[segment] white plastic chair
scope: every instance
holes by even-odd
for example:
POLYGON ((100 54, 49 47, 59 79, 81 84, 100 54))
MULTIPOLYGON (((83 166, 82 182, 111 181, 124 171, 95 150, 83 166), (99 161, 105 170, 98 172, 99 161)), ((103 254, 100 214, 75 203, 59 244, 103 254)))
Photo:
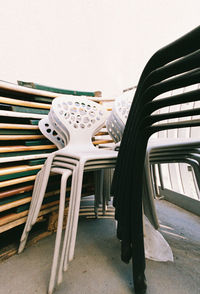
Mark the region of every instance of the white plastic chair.
POLYGON ((124 129, 128 116, 131 104, 133 100, 135 90, 133 91, 129 91, 124 93, 115 99, 115 101, 111 112, 106 122, 106 126, 109 133, 112 138, 115 142, 116 143, 120 141, 122 137, 124 129))
POLYGON ((55 125, 52 124, 50 119, 47 117, 40 120, 38 125, 40 130, 45 137, 46 137, 57 146, 58 149, 61 149, 65 147, 66 143, 67 142, 64 142, 63 136, 59 135, 55 128, 55 125))
MULTIPOLYGON (((61 96, 53 100, 51 111, 56 118, 59 129, 63 132, 69 134, 69 143, 66 147, 51 154, 48 158, 42 171, 43 174, 42 183, 36 184, 34 188, 35 195, 31 204, 29 213, 30 217, 26 224, 21 240, 21 245, 19 249, 19 253, 23 250, 27 237, 27 235, 37 218, 41 206, 49 176, 52 166, 53 166, 55 173, 55 168, 63 168, 63 176, 67 182, 66 167, 72 172, 72 181, 68 216, 68 218, 63 246, 62 255, 60 263, 58 279, 60 283, 62 279, 62 273, 63 267, 66 271, 69 261, 73 260, 78 220, 80 200, 82 184, 82 179, 84 170, 96 170, 104 168, 113 168, 115 165, 115 160, 117 156, 117 152, 108 150, 99 149, 94 147, 91 140, 93 134, 97 132, 103 125, 107 116, 106 110, 100 105, 82 97, 61 96)), ((54 256, 48 293, 52 293, 54 288, 56 275, 56 270, 58 262, 58 258, 59 248, 55 248, 56 254, 54 252, 54 256)), ((62 218, 63 213, 59 207, 59 217, 62 218)), ((64 185, 62 185, 61 189, 64 189, 64 185)))
MULTIPOLYGON (((60 130, 58 126, 59 122, 56 120, 56 116, 50 111, 47 117, 40 120, 39 123, 39 128, 43 135, 49 139, 51 141, 60 149, 64 148, 68 143, 69 141, 69 136, 68 132, 64 133, 60 130)), ((103 207, 103 213, 105 209, 104 201, 105 202, 104 198, 104 194, 107 195, 106 192, 108 188, 108 183, 104 180, 102 171, 98 171, 94 173, 95 181, 95 201, 94 210, 96 218, 98 218, 98 209, 101 202, 103 207), (106 191, 103 193, 104 189, 106 191)))

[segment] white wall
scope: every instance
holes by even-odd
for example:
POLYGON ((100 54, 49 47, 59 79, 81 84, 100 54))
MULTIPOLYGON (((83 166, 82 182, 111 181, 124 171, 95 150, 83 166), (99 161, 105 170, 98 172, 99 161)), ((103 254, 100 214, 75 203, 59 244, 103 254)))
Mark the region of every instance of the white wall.
POLYGON ((33 81, 49 85, 80 90, 102 90, 105 95, 115 95, 127 87, 137 84, 139 76, 146 62, 156 50, 191 30, 199 25, 200 0, 185 1, 181 0, 51 0, 0 0, 0 25, 1 35, 0 58, 0 79, 14 82, 18 80, 33 81))

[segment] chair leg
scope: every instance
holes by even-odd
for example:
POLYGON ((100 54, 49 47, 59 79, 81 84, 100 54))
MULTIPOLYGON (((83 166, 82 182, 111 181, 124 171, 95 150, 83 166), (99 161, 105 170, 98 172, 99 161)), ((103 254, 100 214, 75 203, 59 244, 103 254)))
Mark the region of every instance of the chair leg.
POLYGON ((73 215, 73 211, 74 203, 76 195, 76 188, 77 172, 77 168, 73 169, 73 174, 71 188, 69 204, 67 219, 67 223, 66 225, 62 251, 59 268, 58 273, 58 279, 57 283, 58 285, 62 282, 63 276, 63 270, 66 271, 68 267, 69 259, 69 248, 70 244, 72 227, 73 215))
POLYGON ((102 202, 103 215, 105 215, 107 208, 108 202, 110 199, 110 191, 112 179, 112 169, 105 169, 104 172, 103 189, 103 204, 102 202))
POLYGON ((53 160, 53 155, 51 155, 46 161, 44 166, 43 167, 39 172, 37 175, 33 190, 31 204, 29 210, 28 216, 26 222, 20 241, 19 250, 18 248, 18 253, 20 253, 23 251, 27 241, 28 235, 31 229, 33 224, 36 222, 42 203, 46 189, 50 172, 51 166, 51 164, 53 160))
POLYGON ((79 162, 78 170, 77 185, 76 195, 75 200, 73 212, 73 218, 71 236, 69 251, 69 261, 72 261, 74 256, 75 245, 77 232, 79 215, 80 202, 81 196, 82 184, 84 169, 84 162, 79 162))
POLYGON ((20 244, 18 249, 18 253, 20 253, 24 250, 24 246, 25 247, 29 232, 31 229, 31 225, 35 208, 35 206, 38 200, 39 195, 38 190, 41 184, 41 179, 43 175, 43 170, 41 169, 38 173, 36 177, 35 183, 34 184, 34 188, 33 190, 31 202, 27 218, 25 226, 20 240, 20 244))
POLYGON ((59 256, 60 247, 62 234, 63 221, 65 204, 66 194, 66 184, 69 177, 72 173, 70 170, 65 170, 62 175, 61 182, 60 197, 59 208, 58 221, 56 237, 55 246, 51 271, 49 286, 48 290, 48 294, 52 294, 55 286, 55 283, 57 268, 59 256))
POLYGON ((99 204, 102 203, 103 185, 103 170, 100 170, 95 172, 95 203, 94 207, 95 217, 98 218, 98 212, 99 204))

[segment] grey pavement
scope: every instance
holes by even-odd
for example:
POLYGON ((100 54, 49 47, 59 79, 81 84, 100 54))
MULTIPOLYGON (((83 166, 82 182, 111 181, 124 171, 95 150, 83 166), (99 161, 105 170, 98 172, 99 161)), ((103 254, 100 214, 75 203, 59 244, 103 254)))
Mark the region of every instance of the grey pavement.
MULTIPOLYGON (((116 237, 116 228, 114 219, 85 219, 81 218, 79 222, 78 233, 74 260, 71 263, 68 270, 64 275, 63 283, 55 290, 55 294, 125 294, 134 293, 132 281, 131 264, 127 265, 121 262, 120 257, 120 244, 116 237)), ((200 294, 200 218, 163 200, 157 200, 156 204, 161 226, 160 231, 171 246, 174 256, 174 262, 157 262, 147 260, 146 276, 148 283, 148 294, 200 294)), ((25 249, 23 253, 14 256, 5 261, 0 264, 0 294, 46 294, 50 272, 52 256, 54 246, 55 234, 54 234, 25 249)))

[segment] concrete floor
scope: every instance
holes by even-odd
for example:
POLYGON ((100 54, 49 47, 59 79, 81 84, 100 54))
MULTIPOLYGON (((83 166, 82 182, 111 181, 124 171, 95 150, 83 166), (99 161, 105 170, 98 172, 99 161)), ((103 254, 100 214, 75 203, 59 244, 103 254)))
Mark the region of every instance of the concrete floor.
MULTIPOLYGON (((81 219, 79 222, 78 234, 76 246, 75 257, 68 270, 64 275, 64 282, 56 289, 55 294, 123 294, 134 293, 132 283, 131 264, 127 265, 120 261, 120 245, 115 235, 115 222, 111 219, 81 219)), ((174 255, 174 263, 168 262, 157 262, 147 260, 147 266, 146 273, 148 284, 148 294, 200 294, 200 218, 177 207, 165 201, 159 200, 156 204, 161 226, 160 230, 170 245, 174 255)), ((54 246, 55 234, 42 240, 33 246, 28 248, 20 255, 14 256, 0 264, 0 294, 45 294, 46 292, 50 271, 52 254, 54 246)))

